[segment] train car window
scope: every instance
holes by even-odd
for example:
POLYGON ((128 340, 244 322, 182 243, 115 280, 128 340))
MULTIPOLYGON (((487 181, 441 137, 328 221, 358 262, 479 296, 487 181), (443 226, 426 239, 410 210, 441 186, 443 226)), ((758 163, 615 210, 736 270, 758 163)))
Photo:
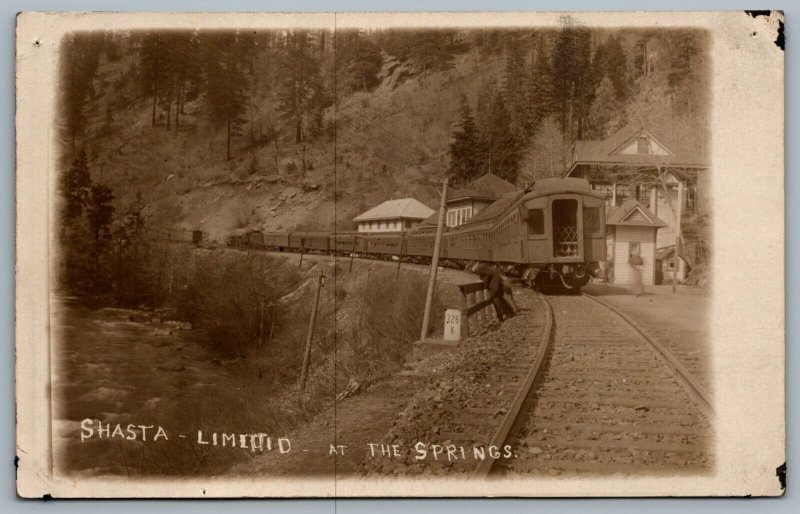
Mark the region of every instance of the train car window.
POLYGON ((530 209, 528 219, 529 230, 531 234, 538 234, 536 235, 544 234, 545 230, 544 217, 544 209, 530 209))
POLYGON ((594 234, 599 232, 601 224, 600 221, 600 207, 584 207, 583 211, 584 215, 584 229, 586 233, 594 234))

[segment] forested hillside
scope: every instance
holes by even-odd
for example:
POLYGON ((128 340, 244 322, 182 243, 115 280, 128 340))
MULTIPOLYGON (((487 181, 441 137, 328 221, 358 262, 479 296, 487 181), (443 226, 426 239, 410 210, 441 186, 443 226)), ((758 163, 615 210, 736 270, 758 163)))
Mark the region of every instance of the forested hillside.
POLYGON ((428 183, 450 174, 460 183, 489 171, 519 184, 563 172, 565 153, 573 140, 603 138, 628 122, 646 126, 674 147, 706 153, 709 86, 707 36, 699 31, 633 30, 591 30, 565 18, 562 28, 543 30, 354 31, 160 32, 74 33, 63 42, 60 109, 62 235, 83 233, 97 258, 116 237, 128 238, 143 227, 199 228, 220 242, 233 229, 258 226, 270 230, 353 228, 351 217, 385 199, 412 196, 435 208, 437 190, 428 183))

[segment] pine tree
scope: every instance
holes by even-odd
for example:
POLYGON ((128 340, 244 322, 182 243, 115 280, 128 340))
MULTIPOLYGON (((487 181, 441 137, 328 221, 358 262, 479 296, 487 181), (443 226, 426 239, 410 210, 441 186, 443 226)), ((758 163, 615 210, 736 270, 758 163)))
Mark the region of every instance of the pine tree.
POLYGON ((565 18, 553 49, 552 59, 554 91, 560 115, 561 129, 567 139, 582 138, 585 131, 587 116, 593 93, 591 75, 590 45, 591 35, 588 29, 575 25, 571 19, 565 18))
POLYGON ((625 112, 624 105, 618 98, 616 88, 609 77, 604 77, 595 94, 595 98, 589 113, 589 126, 592 139, 604 139, 609 136, 616 130, 624 117, 625 112))
POLYGON ((105 249, 110 239, 110 228, 114 209, 112 203, 114 196, 112 190, 103 184, 95 183, 91 187, 87 209, 87 217, 89 228, 93 238, 94 278, 94 282, 96 286, 100 284, 100 255, 105 249))
POLYGON ((481 127, 479 147, 480 151, 478 159, 479 169, 486 172, 490 172, 512 183, 516 182, 517 166, 520 159, 522 146, 515 136, 508 121, 510 116, 502 95, 498 92, 493 99, 487 125, 481 127))
POLYGON ((140 49, 141 72, 139 75, 140 83, 140 87, 143 92, 151 97, 152 101, 151 114, 151 126, 156 127, 156 111, 159 94, 159 89, 162 71, 162 47, 161 36, 158 32, 146 34, 142 41, 140 49))
POLYGON ((313 50, 312 40, 313 34, 308 31, 291 31, 286 38, 286 57, 290 67, 287 74, 282 83, 279 95, 279 108, 284 119, 291 123, 294 129, 296 143, 300 143, 306 140, 309 126, 315 117, 319 118, 320 112, 328 102, 327 97, 322 90, 323 84, 319 72, 320 67, 313 50))
POLYGON ((479 173, 476 156, 477 146, 477 131, 475 123, 471 110, 467 101, 466 96, 462 95, 460 107, 460 118, 459 125, 453 133, 453 141, 450 145, 450 162, 449 173, 455 178, 457 182, 465 183, 476 177, 479 173))
POLYGON ((82 136, 87 124, 87 102, 95 93, 93 83, 98 66, 102 40, 86 34, 78 34, 69 35, 63 43, 61 64, 64 81, 60 88, 61 102, 64 122, 64 129, 63 134, 70 143, 71 152, 74 156, 78 147, 78 139, 82 136))
POLYGON ((493 101, 497 93, 497 87, 493 81, 484 81, 481 85, 478 91, 477 102, 474 119, 479 132, 483 132, 485 127, 489 127, 493 101))
POLYGON ((618 100, 623 101, 627 98, 628 94, 627 65, 626 66, 627 58, 618 37, 611 35, 604 41, 597 46, 592 61, 592 87, 596 90, 606 76, 610 79, 614 87, 615 95, 618 100))
POLYGON ((378 73, 380 72, 383 60, 378 46, 368 38, 364 31, 358 30, 351 31, 336 31, 336 49, 335 53, 337 76, 337 87, 352 91, 369 91, 378 84, 378 73))
POLYGON ((523 141, 531 134, 531 127, 529 123, 526 89, 526 68, 521 46, 517 40, 512 39, 509 43, 509 47, 506 62, 504 81, 505 102, 510 110, 510 119, 512 130, 518 140, 523 141))
POLYGON ((200 57, 199 41, 196 32, 172 32, 164 36, 165 48, 163 59, 164 63, 164 77, 165 89, 168 96, 167 105, 167 126, 170 126, 172 100, 175 104, 174 121, 174 129, 176 136, 180 129, 180 117, 184 112, 184 106, 187 90, 197 88, 200 84, 200 79, 202 72, 200 57))
POLYGON ((84 209, 88 202, 91 185, 91 176, 88 168, 87 157, 85 151, 81 149, 69 168, 61 177, 60 191, 63 201, 62 222, 65 227, 80 217, 83 213, 84 209))
POLYGON ((550 65, 550 57, 545 44, 543 35, 539 35, 535 41, 533 62, 527 80, 527 111, 530 125, 534 132, 544 118, 556 110, 552 80, 552 71, 550 65))
POLYGON ((246 120, 244 116, 247 110, 249 87, 249 79, 251 75, 254 44, 252 37, 235 33, 218 33, 204 36, 205 56, 204 69, 207 105, 211 119, 216 125, 224 125, 226 130, 226 160, 230 160, 232 155, 232 137, 241 135, 241 128, 246 120))

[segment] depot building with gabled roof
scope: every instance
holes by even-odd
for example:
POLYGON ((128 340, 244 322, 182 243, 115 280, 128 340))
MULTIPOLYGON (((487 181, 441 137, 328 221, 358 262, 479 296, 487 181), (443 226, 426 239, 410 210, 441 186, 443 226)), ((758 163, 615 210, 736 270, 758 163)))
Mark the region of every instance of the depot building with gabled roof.
POLYGON ((446 227, 457 227, 469 221, 480 212, 506 194, 519 191, 515 185, 491 173, 487 173, 482 176, 449 194, 447 200, 446 227))
POLYGON ((433 214, 435 211, 413 198, 405 198, 386 201, 357 216, 353 220, 357 225, 358 232, 395 232, 413 229, 433 214))
MULTIPOLYGON (((687 224, 687 219, 707 211, 710 167, 704 153, 655 134, 656 130, 633 124, 623 127, 603 140, 579 140, 574 142, 567 157, 565 177, 586 178, 594 190, 605 195, 607 207, 607 227, 612 227, 610 214, 631 199, 635 200, 645 211, 657 217, 663 225, 655 230, 654 252, 645 252, 645 259, 655 260, 654 269, 669 266, 655 257, 668 254, 667 249, 674 247, 679 222, 686 245, 680 249, 677 275, 679 280, 686 278, 687 268, 694 265, 697 234, 692 226, 687 224)), ((622 252, 623 262, 612 259, 620 267, 625 265, 628 252, 622 252)), ((642 247, 643 252, 650 243, 642 247)))
MULTIPOLYGON (((446 202, 446 208, 445 227, 454 228, 469 222, 486 208, 492 205, 502 197, 511 193, 520 193, 521 189, 509 182, 491 173, 487 173, 460 188, 456 188, 449 193, 446 202)), ((437 226, 438 220, 438 210, 422 223, 428 228, 437 226)))

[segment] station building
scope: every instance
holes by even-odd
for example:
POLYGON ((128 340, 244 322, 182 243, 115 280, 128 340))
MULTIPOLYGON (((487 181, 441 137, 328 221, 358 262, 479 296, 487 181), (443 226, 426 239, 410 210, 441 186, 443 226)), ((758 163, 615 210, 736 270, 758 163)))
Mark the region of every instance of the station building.
MULTIPOLYGON (((655 242, 651 253, 641 256, 646 261, 650 260, 656 269, 662 270, 654 280, 659 277, 668 278, 662 271, 667 270, 671 276, 672 265, 665 260, 674 252, 677 222, 676 215, 687 243, 679 252, 678 280, 683 280, 695 260, 692 228, 688 222, 707 205, 708 165, 703 157, 689 151, 674 150, 650 131, 640 126, 628 125, 604 140, 577 140, 570 149, 565 176, 587 179, 593 190, 602 192, 606 198, 608 231, 615 230, 608 222, 616 207, 621 207, 629 199, 635 200, 643 211, 659 219, 664 226, 655 230, 655 242)), ((616 251, 608 257, 616 263, 616 251)))
MULTIPOLYGON (((459 188, 455 188, 447 194, 445 226, 449 228, 454 228, 462 225, 470 221, 480 212, 506 194, 521 191, 517 186, 491 173, 486 174, 459 188)), ((435 228, 438 223, 438 210, 422 223, 422 227, 435 228)))
POLYGON ((357 225, 358 232, 396 232, 414 228, 434 213, 432 209, 413 198, 403 198, 405 199, 388 200, 357 216, 353 220, 357 225))
POLYGON ((606 231, 606 238, 608 257, 607 262, 615 263, 613 269, 613 284, 635 284, 634 269, 630 264, 630 260, 633 255, 638 255, 642 260, 641 268, 642 280, 642 285, 654 285, 656 281, 658 263, 656 248, 658 230, 668 225, 633 198, 628 198, 621 205, 611 207, 607 210, 606 231))
POLYGON ((493 203, 505 194, 519 190, 515 185, 491 173, 487 173, 461 188, 457 188, 449 194, 447 200, 446 227, 456 227, 466 223, 486 207, 493 203))

